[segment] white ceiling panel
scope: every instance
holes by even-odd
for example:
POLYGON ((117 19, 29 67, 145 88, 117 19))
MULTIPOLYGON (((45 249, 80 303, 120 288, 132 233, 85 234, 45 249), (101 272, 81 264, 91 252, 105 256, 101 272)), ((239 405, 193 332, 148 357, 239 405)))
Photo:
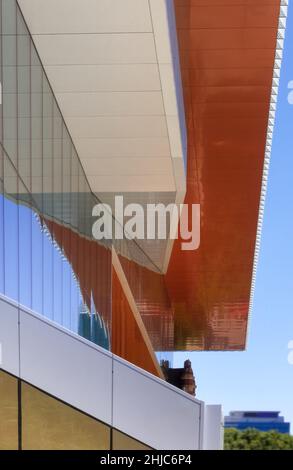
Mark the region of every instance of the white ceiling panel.
POLYGON ((72 65, 81 64, 85 65, 92 64, 98 65, 99 64, 157 64, 156 51, 153 33, 133 33, 115 34, 57 34, 35 35, 35 42, 42 59, 43 65, 72 65))
POLYGON ((19 4, 33 34, 84 33, 134 32, 152 32, 152 25, 149 7, 148 0, 19 0, 19 4))
POLYGON ((82 138, 110 138, 149 137, 168 137, 166 122, 165 116, 158 116, 146 117, 148 116, 124 117, 80 117, 76 118, 70 117, 67 118, 67 123, 72 133, 77 139, 82 138))
POLYGON ((94 192, 109 191, 160 192, 182 190, 185 182, 181 129, 185 126, 179 123, 179 100, 183 101, 178 89, 179 63, 172 55, 174 49, 174 27, 172 20, 173 0, 18 0, 65 121, 94 192), (177 165, 182 166, 182 171, 174 171, 174 158, 178 159, 177 165), (183 180, 178 182, 178 175, 183 180), (173 37, 171 44, 171 30, 173 37))
MULTIPOLYGON (((122 192, 131 192, 140 193, 145 186, 146 180, 146 175, 126 175, 122 176, 115 174, 107 176, 107 175, 100 176, 90 175, 88 177, 89 184, 92 186, 97 184, 97 179, 99 182, 99 192, 109 192, 109 188, 120 188, 114 190, 116 194, 122 192)), ((148 192, 175 192, 176 188, 173 175, 170 173, 163 176, 159 174, 148 175, 148 192)))
POLYGON ((161 91, 156 92, 114 92, 78 93, 57 93, 56 96, 60 106, 62 108, 64 117, 95 116, 164 116, 164 105, 161 91))
POLYGON ((163 176, 167 173, 172 173, 172 163, 171 159, 165 158, 151 158, 147 159, 135 158, 100 158, 98 161, 94 159, 85 159, 83 161, 84 168, 86 172, 92 175, 109 176, 113 175, 113 173, 118 171, 121 176, 128 176, 161 175, 163 176))
POLYGON ((88 158, 93 158, 98 159, 108 157, 106 158, 126 157, 139 158, 143 159, 156 157, 161 158, 170 158, 170 146, 168 137, 156 138, 150 137, 152 138, 142 138, 104 139, 78 139, 76 142, 76 147, 79 155, 84 155, 88 158))
POLYGON ((130 64, 126 65, 87 65, 47 66, 46 70, 53 89, 55 93, 68 92, 86 92, 109 91, 115 92, 118 91, 157 91, 161 90, 161 86, 158 66, 154 64, 130 64))
MULTIPOLYGON (((173 0, 18 0, 63 116, 92 189, 95 193, 129 193, 154 194, 157 201, 164 200, 164 193, 172 194, 177 203, 183 202, 186 182, 184 159, 186 155, 186 136, 173 0)), ((33 184, 35 190, 46 185, 46 178, 40 178, 34 167, 33 184)), ((164 266, 168 266, 168 258, 172 247, 168 245, 164 266)), ((149 254, 156 256, 156 248, 151 247, 149 254)))

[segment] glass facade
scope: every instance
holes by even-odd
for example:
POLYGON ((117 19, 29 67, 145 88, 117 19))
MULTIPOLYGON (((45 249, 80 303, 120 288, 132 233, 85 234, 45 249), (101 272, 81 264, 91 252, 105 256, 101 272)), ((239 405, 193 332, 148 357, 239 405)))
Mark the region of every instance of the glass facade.
POLYGON ((91 192, 76 152, 16 1, 12 0, 0 0, 1 26, 1 78, 0 169, 0 293, 26 307, 110 350, 111 318, 111 243, 98 243, 92 239, 92 208, 99 201, 91 192))
POLYGON ((75 409, 70 406, 1 370, 0 371, 0 450, 113 450, 139 450, 150 449, 148 446, 75 409))
POLYGON ((240 430, 251 429, 251 428, 259 430, 264 432, 271 431, 275 431, 281 433, 290 434, 290 423, 285 421, 284 417, 280 416, 280 412, 276 411, 234 411, 229 413, 231 414, 225 417, 224 422, 225 428, 232 428, 240 430))
MULTIPOLYGON (((125 237, 121 240, 95 240, 92 235, 93 217, 93 207, 101 201, 91 192, 87 179, 22 15, 15 0, 0 0, 0 67, 1 95, 0 130, 0 294, 36 312, 95 343, 112 351, 112 245, 116 249, 126 277, 143 320, 155 349, 171 349, 173 345, 173 316, 162 273, 136 242, 125 237)), ((118 332, 121 344, 129 344, 128 332, 126 328, 118 332)))

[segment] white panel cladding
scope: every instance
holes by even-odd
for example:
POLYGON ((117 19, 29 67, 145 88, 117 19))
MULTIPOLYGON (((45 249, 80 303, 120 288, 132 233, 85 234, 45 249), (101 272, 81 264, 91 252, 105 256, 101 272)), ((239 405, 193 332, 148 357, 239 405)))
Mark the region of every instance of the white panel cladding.
POLYGON ((116 356, 92 344, 78 336, 26 309, 20 309, 8 299, 0 298, 0 340, 2 348, 2 363, 0 367, 74 407, 157 449, 184 449, 189 450, 202 448, 203 430, 205 429, 205 443, 219 436, 218 427, 219 407, 215 408, 216 421, 207 415, 204 423, 203 416, 204 403, 191 397, 172 386, 116 356), (20 316, 19 331, 18 328, 18 311, 20 316), (20 356, 20 372, 18 365, 20 356), (217 426, 211 430, 210 426, 217 426), (211 432, 211 436, 206 435, 211 432))
MULTIPOLYGON (((169 142, 167 137, 161 138, 142 138, 106 139, 79 139, 76 146, 78 152, 84 152, 87 156, 87 158, 95 158, 93 159, 118 157, 127 158, 139 157, 148 158, 154 158, 155 150, 158 157, 162 157, 169 158, 169 142)), ((97 166, 99 163, 97 160, 97 166)))
MULTIPOLYGON (((182 161, 186 160, 186 151, 187 143, 185 119, 183 94, 180 67, 179 53, 177 40, 176 21, 174 11, 174 4, 173 0, 150 0, 150 7, 153 25, 156 48, 162 89, 167 123, 169 133, 171 153, 173 159, 179 158, 182 161)), ((177 179, 176 184, 182 185, 182 181, 177 179)))
POLYGON ((58 327, 51 324, 42 319, 20 310, 20 354, 21 358, 20 377, 35 386, 87 413, 106 423, 111 424, 112 386, 112 355, 102 349, 88 343, 58 327))
POLYGON ((57 34, 64 33, 68 34, 89 33, 115 33, 136 32, 140 31, 145 32, 152 32, 152 25, 149 10, 148 0, 39 0, 17 0, 28 22, 30 29, 33 34, 57 34))
POLYGON ((19 374, 19 339, 18 316, 18 307, 12 303, 9 303, 0 296, 0 369, 2 368, 12 374, 17 375, 19 374))
POLYGON ((223 450, 224 444, 224 422, 221 405, 206 405, 204 412, 204 421, 203 444, 203 450, 223 450))
POLYGON ((114 356, 113 371, 113 426, 131 435, 135 435, 137 439, 159 450, 166 449, 200 449, 201 415, 203 403, 193 398, 147 373, 138 369, 114 356))
POLYGON ((160 81, 157 64, 120 64, 94 65, 91 64, 87 65, 48 66, 47 65, 46 71, 54 92, 59 93, 75 92, 77 93, 106 91, 110 92, 133 91, 156 91, 160 90, 160 81))
MULTIPOLYGON (((57 99, 64 112, 64 117, 79 117, 81 114, 88 117, 93 116, 164 116, 164 108, 161 91, 148 91, 150 92, 141 91, 131 92, 88 92, 80 94, 76 94, 72 92, 57 94, 57 99)), ((140 147, 144 147, 143 143, 140 143, 140 147)), ((169 148, 166 155, 169 156, 169 148)), ((153 157, 154 152, 150 153, 153 157)), ((128 141, 128 147, 131 145, 128 141)), ((149 141, 147 140, 145 144, 149 141)))
POLYGON ((95 136, 102 138, 123 138, 123 136, 127 138, 132 136, 136 138, 159 137, 166 137, 167 135, 166 123, 164 118, 159 116, 155 117, 143 117, 108 117, 68 118, 68 122, 75 135, 79 138, 95 138, 95 136))
MULTIPOLYGON (((118 194, 124 192, 134 192, 143 194, 142 189, 145 183, 146 175, 137 175, 133 176, 129 174, 123 176, 115 174, 110 176, 106 175, 99 176, 100 180, 99 185, 99 191, 104 192, 108 192, 111 184, 119 186, 119 190, 118 194)), ((170 192, 171 189, 175 190, 173 178, 172 174, 162 176, 161 174, 153 174, 149 176, 150 180, 148 184, 148 190, 151 192, 155 192, 159 191, 166 192, 170 192)), ((90 185, 94 185, 97 178, 97 175, 89 175, 88 180, 90 185)), ((149 254, 153 257, 153 252, 149 254)))
POLYGON ((172 171, 172 163, 170 159, 162 158, 149 158, 142 161, 138 158, 133 158, 131 168, 127 168, 128 159, 118 158, 113 158, 107 159, 99 159, 100 165, 97 165, 93 158, 84 160, 84 170, 92 175, 99 175, 112 176, 115 167, 117 168, 122 176, 133 175, 139 175, 143 176, 155 173, 162 176, 166 174, 166 172, 172 171))
POLYGON ((68 65, 81 64, 85 65, 90 64, 127 64, 131 63, 146 64, 157 64, 156 53, 153 33, 134 33, 112 34, 61 34, 57 35, 51 34, 41 34, 35 36, 35 43, 41 57, 44 57, 43 65, 68 65))
POLYGON ((119 171, 122 166, 111 163, 113 179, 107 180, 107 188, 100 168, 93 173, 86 172, 93 192, 105 191, 118 193, 122 191, 151 192, 176 192, 179 186, 179 202, 183 202, 182 190, 185 186, 184 159, 186 150, 181 135, 184 126, 184 114, 177 115, 180 111, 179 100, 183 101, 180 92, 180 73, 176 45, 176 31, 174 20, 172 0, 53 0, 18 0, 45 69, 82 162, 86 168, 88 159, 95 159, 97 167, 104 163, 106 158, 118 158, 122 148, 123 158, 123 172, 119 171), (172 165, 166 165, 166 173, 158 173, 155 165, 152 172, 148 172, 142 177, 138 164, 133 165, 133 155, 141 159, 166 157, 171 161, 178 158, 183 170, 175 173, 172 165), (162 136, 167 142, 163 156, 161 141, 153 141, 155 136, 162 136), (92 126, 93 131, 89 139, 81 135, 81 131, 85 126, 87 131, 92 126), (137 138, 144 138, 147 143, 137 150, 137 138), (100 117, 99 121, 92 121, 87 127, 87 118, 100 117), (128 117, 133 117, 134 124, 129 128, 128 117), (105 139, 114 141, 112 145, 104 144, 105 139), (119 130, 115 125, 115 118, 119 118, 119 130), (137 118, 151 118, 140 123, 137 118), (163 123, 158 123, 158 115, 163 123))

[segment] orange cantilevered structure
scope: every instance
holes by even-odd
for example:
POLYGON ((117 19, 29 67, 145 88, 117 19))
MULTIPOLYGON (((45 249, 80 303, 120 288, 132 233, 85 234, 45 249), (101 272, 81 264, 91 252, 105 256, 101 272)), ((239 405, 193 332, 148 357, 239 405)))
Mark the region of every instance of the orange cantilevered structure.
MULTIPOLYGON (((241 0, 227 4, 227 0, 175 0, 175 10, 187 133, 187 189, 185 203, 201 205, 201 244, 197 251, 181 251, 181 239, 175 241, 166 274, 155 272, 127 256, 120 256, 120 261, 154 348, 158 350, 241 350, 245 349, 255 264, 257 237, 263 206, 260 202, 266 175, 266 157, 274 115, 274 101, 278 76, 278 57, 282 48, 278 34, 282 13, 279 0, 265 0, 257 2, 241 0)), ((125 358, 132 361, 136 354, 137 344, 130 341, 126 329, 121 337, 120 326, 114 322, 112 326, 114 336, 127 345, 125 358)), ((113 318, 118 318, 118 303, 113 302, 113 318)), ((118 290, 119 280, 115 274, 114 284, 118 290)))
POLYGON ((248 320, 252 302, 271 143, 275 114, 287 10, 287 0, 167 0, 141 1, 141 8, 131 1, 135 18, 118 2, 119 13, 113 14, 104 1, 90 2, 88 10, 81 7, 83 19, 81 24, 77 10, 68 18, 64 11, 64 19, 56 25, 57 3, 22 1, 19 1, 42 63, 33 58, 46 72, 56 102, 43 112, 63 128, 53 129, 51 139, 55 143, 46 163, 51 173, 42 180, 28 178, 33 163, 25 160, 18 170, 35 198, 43 203, 38 213, 73 270, 86 308, 99 314, 108 329, 108 346, 129 361, 143 367, 140 349, 147 351, 144 367, 151 372, 157 371, 158 363, 151 367, 155 351, 197 350, 244 350, 246 345, 248 320), (199 248, 194 251, 182 251, 180 238, 174 242, 114 240, 103 245, 92 239, 92 207, 98 202, 109 203, 116 194, 123 194, 128 201, 142 204, 168 202, 199 204, 201 219, 199 248), (121 273, 120 278, 111 265, 114 255, 121 273), (102 22, 100 13, 104 7, 106 16, 102 22))
MULTIPOLYGON (((182 251, 180 239, 175 241, 167 271, 163 276, 173 313, 173 328, 168 328, 169 320, 165 306, 159 305, 157 315, 164 315, 161 339, 161 349, 184 350, 243 350, 246 346, 248 321, 251 308, 261 229, 272 133, 274 122, 285 26, 286 8, 277 0, 242 0, 231 2, 224 0, 174 0, 187 131, 187 189, 185 204, 201 204, 201 240, 199 249, 195 251, 182 251)), ((141 305, 141 314, 148 327, 151 338, 157 339, 155 321, 150 322, 149 309, 152 295, 157 298, 156 290, 149 281, 149 276, 158 284, 157 275, 136 266, 140 274, 131 283, 134 292, 140 291, 136 298, 141 305), (144 296, 138 285, 148 285, 144 296)))
POLYGON ((166 278, 175 313, 175 349, 200 349, 240 350, 245 348, 260 203, 272 90, 276 53, 280 47, 277 43, 280 9, 280 2, 276 0, 253 1, 249 0, 230 1, 224 0, 175 0, 178 36, 188 136, 187 203, 201 203, 201 246, 196 252, 182 252, 178 241, 175 245, 166 278))

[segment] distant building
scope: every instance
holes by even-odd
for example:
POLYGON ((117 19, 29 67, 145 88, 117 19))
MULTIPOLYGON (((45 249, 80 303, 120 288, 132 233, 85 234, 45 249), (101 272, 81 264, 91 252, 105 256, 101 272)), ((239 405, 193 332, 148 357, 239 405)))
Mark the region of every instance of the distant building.
POLYGON ((168 360, 163 360, 161 364, 162 369, 165 377, 168 382, 180 389, 183 390, 191 395, 195 396, 197 387, 190 360, 185 360, 183 368, 174 368, 170 367, 170 364, 168 360))
POLYGON ((158 361, 161 365, 164 364, 162 363, 167 361, 169 364, 169 368, 173 368, 174 364, 174 352, 172 351, 165 351, 161 352, 156 352, 156 356, 158 360, 158 361))
POLYGON ((274 430, 281 433, 288 434, 290 433, 290 422, 285 422, 284 417, 278 415, 281 413, 277 411, 232 411, 229 415, 225 417, 224 424, 224 428, 234 428, 240 430, 244 430, 248 428, 253 428, 262 431, 270 431, 274 430))

